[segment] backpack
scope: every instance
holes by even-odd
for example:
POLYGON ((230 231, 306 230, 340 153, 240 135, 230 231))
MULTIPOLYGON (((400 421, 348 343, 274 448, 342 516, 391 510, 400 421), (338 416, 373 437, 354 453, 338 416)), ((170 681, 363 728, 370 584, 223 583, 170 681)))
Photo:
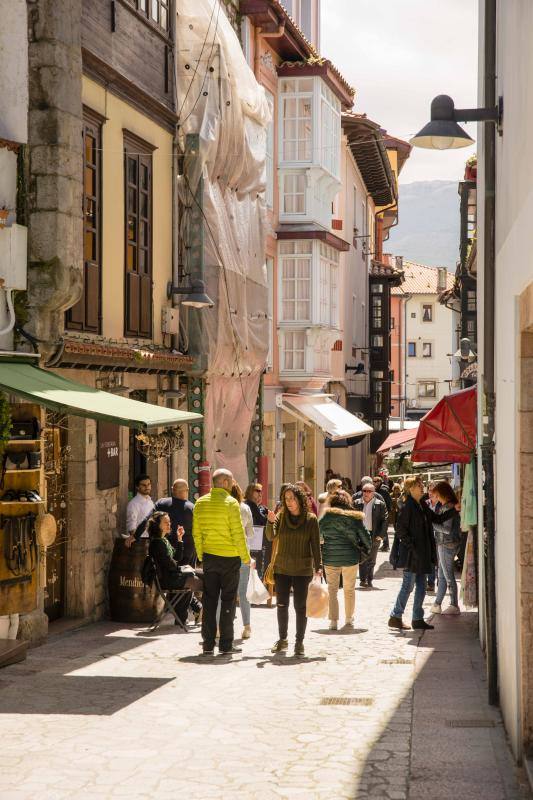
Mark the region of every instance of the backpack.
POLYGON ((156 570, 154 562, 151 556, 147 555, 143 563, 141 570, 141 580, 145 587, 151 588, 155 580, 156 574, 156 570))

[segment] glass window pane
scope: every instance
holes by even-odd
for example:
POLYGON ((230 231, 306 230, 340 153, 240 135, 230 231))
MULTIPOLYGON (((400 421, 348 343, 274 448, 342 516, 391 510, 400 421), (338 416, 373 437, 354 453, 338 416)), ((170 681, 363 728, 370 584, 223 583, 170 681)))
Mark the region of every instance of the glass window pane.
POLYGON ((127 267, 129 271, 133 271, 135 268, 135 247, 129 243, 127 250, 127 267))
POLYGON ((147 251, 143 248, 139 248, 139 260, 138 269, 139 273, 147 273, 147 251))
POLYGON ((84 260, 89 261, 96 261, 96 236, 94 232, 85 230, 84 239, 84 260))
POLYGON ((284 144, 283 156, 285 161, 293 161, 297 160, 297 143, 293 141, 285 141, 284 144))
POLYGON ((298 117, 303 118, 311 118, 311 112, 312 100, 309 98, 298 98, 298 117))
POLYGON ((146 222, 140 221, 140 245, 144 246, 148 246, 149 235, 148 226, 146 222))
POLYGON ((137 163, 136 159, 128 158, 128 182, 132 184, 137 184, 137 163))
POLYGON ((151 16, 153 20, 157 22, 158 20, 158 7, 159 5, 158 0, 152 0, 151 5, 151 16))
POLYGON ((297 101, 295 98, 285 98, 283 102, 284 109, 283 114, 285 122, 290 118, 294 119, 296 117, 297 101))
POLYGON ((148 168, 146 164, 141 164, 140 177, 141 189, 148 190, 148 168))
POLYGON ((94 137, 86 133, 85 140, 85 160, 89 163, 94 164, 95 160, 95 149, 96 143, 94 137))
POLYGON ((148 0, 139 0, 139 9, 142 11, 146 12, 147 10, 147 4, 148 0))
POLYGON ((136 218, 130 215, 128 217, 128 221, 127 225, 128 229, 128 240, 133 241, 137 241, 137 229, 136 218))
POLYGON ((130 187, 128 190, 128 211, 132 213, 132 214, 136 214, 137 196, 137 192, 135 188, 130 187))
POLYGON ((85 167, 85 194, 87 195, 96 196, 96 175, 95 170, 89 167, 85 167))
POLYGON ((96 217, 96 204, 95 200, 90 198, 86 197, 85 206, 85 219, 87 227, 96 227, 97 222, 96 217))
POLYGON ((162 6, 161 9, 161 15, 160 24, 163 29, 167 30, 168 28, 168 12, 166 8, 162 6))
POLYGON ((313 78, 308 78, 306 79, 300 79, 298 88, 299 92, 313 92, 313 78))
POLYGON ((141 217, 148 218, 148 195, 144 193, 142 193, 140 198, 141 202, 141 206, 140 213, 141 217))

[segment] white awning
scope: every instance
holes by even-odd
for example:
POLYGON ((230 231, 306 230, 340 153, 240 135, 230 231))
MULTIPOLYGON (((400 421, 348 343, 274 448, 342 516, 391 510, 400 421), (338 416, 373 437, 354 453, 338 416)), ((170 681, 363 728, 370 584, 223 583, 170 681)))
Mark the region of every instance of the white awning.
POLYGON ((305 423, 315 425, 328 437, 333 441, 359 436, 363 436, 372 433, 373 429, 359 418, 334 401, 330 396, 325 394, 309 395, 301 395, 283 394, 279 404, 286 412, 300 419, 305 423))

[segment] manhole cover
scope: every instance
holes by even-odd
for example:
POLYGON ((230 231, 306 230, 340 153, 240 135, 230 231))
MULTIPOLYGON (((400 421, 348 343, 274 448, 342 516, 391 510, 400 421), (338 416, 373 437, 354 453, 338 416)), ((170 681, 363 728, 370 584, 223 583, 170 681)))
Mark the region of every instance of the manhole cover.
POLYGON ((398 658, 394 659, 384 659, 380 660, 380 664, 393 665, 411 665, 415 662, 409 659, 398 658))
POLYGON ((323 697, 320 701, 320 705, 331 705, 354 706, 372 706, 375 700, 371 697, 323 697))
POLYGON ((495 723, 491 720, 472 720, 448 720, 447 725, 452 728, 495 728, 495 723))

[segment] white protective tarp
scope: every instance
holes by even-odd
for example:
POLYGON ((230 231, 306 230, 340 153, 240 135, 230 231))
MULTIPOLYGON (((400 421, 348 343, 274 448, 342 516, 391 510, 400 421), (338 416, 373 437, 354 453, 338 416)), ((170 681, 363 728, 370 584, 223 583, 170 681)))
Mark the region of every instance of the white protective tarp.
MULTIPOLYGON (((214 302, 214 308, 202 310, 202 323, 208 356, 205 413, 206 456, 212 467, 229 467, 240 482, 247 482, 246 449, 260 382, 268 351, 268 300, 265 261, 265 234, 266 228, 265 183, 266 129, 272 115, 265 94, 245 60, 241 46, 219 0, 177 0, 177 71, 178 105, 183 149, 186 134, 198 133, 200 137, 200 157, 194 169, 178 180, 181 198, 186 198, 188 189, 196 190, 200 176, 204 180, 203 207, 205 216, 204 233, 206 291, 214 302)), ((184 236, 188 223, 186 210, 180 222, 184 236)))

